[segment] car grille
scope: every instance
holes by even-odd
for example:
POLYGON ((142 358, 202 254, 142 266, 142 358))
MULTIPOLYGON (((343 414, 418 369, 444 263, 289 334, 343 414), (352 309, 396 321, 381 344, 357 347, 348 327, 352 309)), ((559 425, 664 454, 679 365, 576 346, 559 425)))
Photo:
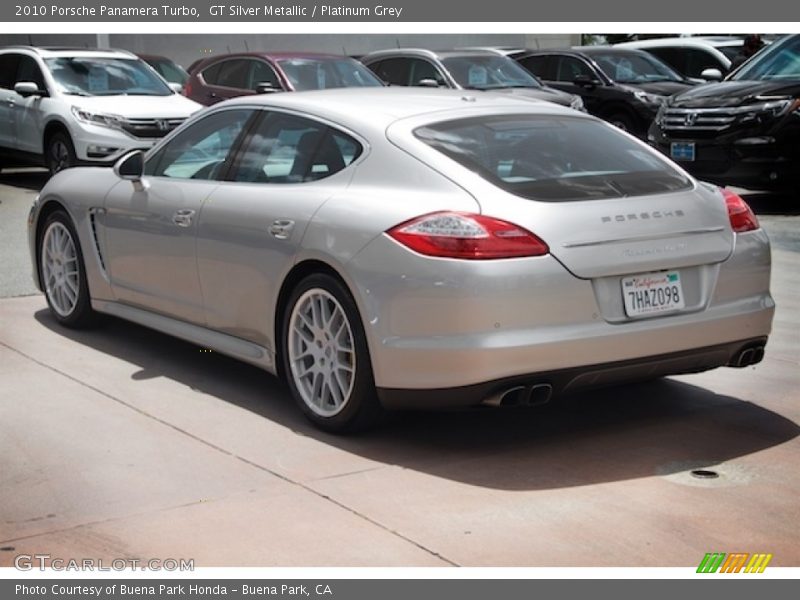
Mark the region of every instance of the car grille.
POLYGON ((140 138, 161 138, 184 122, 185 118, 171 118, 167 119, 147 118, 132 118, 123 121, 122 126, 123 130, 135 137, 140 138))
POLYGON ((736 109, 720 108, 699 109, 667 108, 661 119, 661 125, 664 130, 673 131, 696 132, 718 132, 730 127, 736 120, 739 113, 736 109))

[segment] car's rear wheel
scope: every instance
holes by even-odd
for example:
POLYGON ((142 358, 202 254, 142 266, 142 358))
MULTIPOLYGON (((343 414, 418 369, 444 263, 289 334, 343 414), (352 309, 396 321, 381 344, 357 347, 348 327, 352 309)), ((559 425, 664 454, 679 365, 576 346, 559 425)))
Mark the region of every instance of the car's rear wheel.
POLYGON ((74 227, 68 215, 63 210, 57 210, 48 216, 43 228, 39 243, 39 252, 42 283, 48 305, 54 317, 63 325, 76 328, 89 326, 95 319, 96 313, 92 310, 82 253, 74 227))
POLYGON ((605 120, 623 131, 630 133, 635 133, 635 123, 633 118, 627 112, 621 111, 616 111, 605 117, 605 120))
POLYGON ((51 176, 64 169, 72 167, 77 164, 77 159, 74 147, 69 135, 62 131, 57 131, 47 138, 45 152, 46 164, 50 172, 51 176))
POLYGON ((376 394, 368 349, 361 320, 355 303, 346 287, 334 277, 326 274, 313 274, 302 280, 291 293, 284 312, 282 338, 282 352, 284 371, 293 396, 307 417, 316 425, 325 430, 338 433, 362 430, 375 424, 383 412, 376 394))

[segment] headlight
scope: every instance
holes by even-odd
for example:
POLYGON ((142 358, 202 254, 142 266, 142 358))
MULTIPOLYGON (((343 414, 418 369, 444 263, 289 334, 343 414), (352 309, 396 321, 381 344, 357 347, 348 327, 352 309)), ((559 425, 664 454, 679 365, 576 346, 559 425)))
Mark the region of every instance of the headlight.
POLYGON ((797 107, 797 101, 790 99, 781 99, 747 106, 740 109, 741 113, 739 117, 740 122, 747 122, 762 117, 778 117, 791 110, 791 106, 797 107))
POLYGON ((663 123, 663 119, 667 108, 667 102, 662 103, 657 112, 654 120, 656 125, 660 127, 663 123))
POLYGON ((90 124, 103 126, 116 129, 121 129, 123 118, 119 116, 115 115, 96 113, 74 106, 73 105, 72 110, 73 115, 80 121, 90 124))
POLYGON ((652 94, 639 90, 637 90, 632 93, 637 99, 647 104, 663 105, 666 100, 666 97, 660 95, 652 94))
POLYGON ((585 112, 585 108, 584 103, 581 96, 575 95, 570 103, 570 108, 581 111, 585 112))

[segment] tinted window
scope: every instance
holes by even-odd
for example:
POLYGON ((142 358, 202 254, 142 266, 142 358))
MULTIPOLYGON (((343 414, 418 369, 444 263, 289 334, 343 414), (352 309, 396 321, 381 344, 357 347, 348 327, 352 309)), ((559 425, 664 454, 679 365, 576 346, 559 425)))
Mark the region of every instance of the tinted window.
POLYGON ((177 135, 146 162, 145 173, 149 175, 185 179, 218 179, 226 165, 230 151, 253 111, 246 109, 220 111, 198 121, 177 135))
POLYGON ((594 80, 597 76, 591 67, 582 60, 574 57, 566 56, 561 56, 557 58, 557 64, 556 81, 567 82, 573 82, 577 77, 582 76, 594 80))
POLYGON ((263 61, 255 60, 252 63, 252 68, 249 85, 249 89, 256 91, 258 84, 265 83, 269 83, 276 89, 281 90, 282 88, 276 74, 270 65, 263 61))
POLYGON ((359 156, 362 147, 352 138, 325 125, 308 119, 273 112, 262 121, 248 140, 239 160, 233 180, 238 182, 287 184, 318 180, 331 175, 343 169, 359 156))
POLYGON ((79 57, 46 58, 45 62, 57 84, 65 94, 84 96, 132 95, 151 96, 166 96, 174 94, 164 81, 140 60, 115 58, 79 57))
POLYGON ((377 87, 382 85, 381 81, 366 67, 360 63, 350 58, 332 59, 317 59, 296 58, 277 61, 279 65, 291 83, 294 89, 300 91, 304 90, 338 88, 345 87, 377 87))
POLYGON ((440 85, 444 85, 445 81, 438 69, 429 61, 421 59, 415 59, 411 61, 410 68, 410 80, 412 85, 417 86, 424 79, 434 80, 440 85))
POLYGON ((522 66, 536 76, 542 79, 552 79, 551 74, 548 72, 547 67, 549 57, 545 55, 537 55, 524 58, 519 61, 522 66))
POLYGON ((377 74, 380 79, 392 85, 409 86, 410 66, 410 60, 403 58, 391 58, 372 65, 370 68, 377 74))
POLYGON ((12 89, 15 82, 15 77, 20 56, 19 54, 8 53, 0 55, 0 88, 7 89, 12 89))
POLYGON ((663 47, 658 48, 647 48, 646 51, 655 56, 679 72, 692 77, 689 73, 687 48, 663 47))
POLYGON ((208 84, 213 85, 217 85, 217 81, 224 62, 219 62, 208 67, 201 72, 202 79, 208 84))
POLYGON ((38 89, 45 90, 46 88, 42 72, 35 60, 29 56, 22 56, 21 55, 16 78, 16 82, 33 82, 37 84, 38 89))
POLYGON ((179 65, 168 59, 150 59, 146 61, 168 82, 184 85, 188 79, 188 75, 179 65))
POLYGON ((685 74, 690 77, 700 77, 703 70, 710 68, 717 69, 724 73, 726 69, 725 65, 720 64, 719 60, 708 51, 696 48, 686 48, 687 66, 685 74))
POLYGON ((514 61, 503 56, 462 56, 442 59, 442 63, 459 85, 467 89, 478 89, 482 90, 515 87, 526 87, 537 88, 542 87, 533 76, 514 61))
POLYGON ((232 88, 241 89, 249 89, 249 76, 252 61, 244 59, 235 59, 220 63, 220 69, 217 75, 215 85, 232 88))
POLYGON ((657 154, 604 123, 581 118, 523 115, 502 115, 458 120, 429 125, 414 130, 416 137, 502 189, 524 198, 547 201, 592 200, 670 192, 691 187, 691 182, 657 154))

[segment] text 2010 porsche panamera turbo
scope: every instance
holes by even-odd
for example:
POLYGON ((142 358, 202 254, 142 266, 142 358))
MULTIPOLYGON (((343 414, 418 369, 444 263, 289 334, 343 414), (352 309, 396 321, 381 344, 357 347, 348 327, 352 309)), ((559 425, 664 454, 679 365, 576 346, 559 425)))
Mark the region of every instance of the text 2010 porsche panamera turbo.
POLYGON ((144 155, 132 153, 112 169, 76 168, 58 174, 44 187, 31 212, 29 234, 36 278, 56 319, 67 326, 84 326, 96 312, 111 314, 191 341, 283 375, 300 407, 315 424, 328 430, 345 431, 370 425, 384 408, 532 404, 548 400, 549 395, 586 387, 726 366, 745 366, 761 360, 775 309, 769 292, 770 252, 768 238, 745 202, 730 192, 698 182, 646 145, 595 118, 554 105, 487 94, 393 88, 370 90, 336 90, 236 99, 205 110, 144 155))

